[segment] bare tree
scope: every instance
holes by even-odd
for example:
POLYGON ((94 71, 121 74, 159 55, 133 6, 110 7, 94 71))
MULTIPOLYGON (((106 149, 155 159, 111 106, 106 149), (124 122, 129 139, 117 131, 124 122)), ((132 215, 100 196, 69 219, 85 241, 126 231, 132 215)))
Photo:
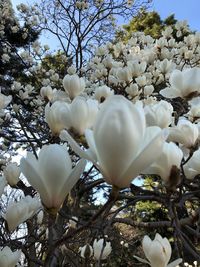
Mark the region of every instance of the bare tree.
POLYGON ((94 46, 99 46, 108 41, 112 40, 115 33, 116 26, 119 21, 127 20, 133 17, 142 7, 146 7, 150 4, 151 0, 137 0, 129 3, 125 0, 120 0, 116 1, 112 0, 96 0, 82 1, 70 0, 66 1, 62 0, 56 0, 50 1, 42 0, 40 5, 37 5, 42 15, 43 19, 41 24, 41 28, 51 33, 59 40, 60 44, 66 55, 72 57, 77 69, 79 69, 84 65, 86 58, 88 59, 94 51, 94 46))

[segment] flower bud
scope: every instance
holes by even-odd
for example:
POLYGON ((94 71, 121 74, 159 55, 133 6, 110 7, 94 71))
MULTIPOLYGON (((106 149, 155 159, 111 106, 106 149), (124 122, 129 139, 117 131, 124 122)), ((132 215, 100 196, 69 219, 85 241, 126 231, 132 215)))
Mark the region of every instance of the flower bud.
POLYGON ((99 240, 95 239, 93 243, 94 256, 95 260, 97 260, 102 259, 102 260, 107 258, 110 254, 112 250, 111 243, 104 240, 105 239, 101 239, 99 240))
POLYGON ((74 98, 82 93, 85 89, 85 82, 83 78, 79 78, 79 76, 77 74, 69 75, 68 74, 64 77, 63 82, 63 86, 65 90, 69 95, 70 99, 74 99, 74 98))
POLYGON ((10 186, 14 186, 18 183, 20 174, 20 168, 14 163, 9 163, 6 167, 3 172, 4 172, 4 175, 7 181, 10 186))

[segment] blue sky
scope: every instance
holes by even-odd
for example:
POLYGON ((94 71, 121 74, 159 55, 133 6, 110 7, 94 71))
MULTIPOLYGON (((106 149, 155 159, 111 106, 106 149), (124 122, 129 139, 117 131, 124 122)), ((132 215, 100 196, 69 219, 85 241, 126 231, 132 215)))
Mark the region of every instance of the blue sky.
POLYGON ((192 30, 195 30, 200 31, 200 0, 153 0, 152 7, 151 9, 157 11, 160 15, 162 19, 166 18, 168 16, 173 13, 175 14, 175 18, 179 20, 187 20, 189 25, 192 30))

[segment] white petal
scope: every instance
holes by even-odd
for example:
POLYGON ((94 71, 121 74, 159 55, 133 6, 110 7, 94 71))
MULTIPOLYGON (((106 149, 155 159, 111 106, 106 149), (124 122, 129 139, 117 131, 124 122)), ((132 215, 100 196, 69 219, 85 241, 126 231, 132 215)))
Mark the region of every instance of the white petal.
POLYGON ((37 162, 34 156, 30 153, 28 153, 26 159, 24 158, 21 159, 20 163, 20 167, 22 172, 27 179, 29 183, 33 186, 33 188, 39 192, 42 200, 45 203, 49 203, 51 198, 42 179, 37 171, 38 169, 38 165, 36 165, 37 162))
POLYGON ((175 267, 182 262, 182 259, 180 258, 176 260, 167 265, 167 267, 175 267))
POLYGON ((84 158, 88 160, 93 162, 94 159, 91 156, 91 151, 90 153, 87 149, 86 151, 82 149, 81 148, 78 144, 71 136, 66 130, 62 130, 64 131, 61 131, 60 135, 60 139, 64 141, 68 141, 70 144, 70 145, 75 153, 77 154, 82 158, 84 158))
POLYGON ((82 159, 78 162, 78 163, 73 169, 71 173, 65 182, 65 184, 63 186, 61 191, 60 192, 60 198, 64 199, 65 197, 71 190, 79 179, 81 175, 84 170, 86 164, 86 160, 82 159))
POLYGON ((167 98, 175 98, 181 96, 180 90, 179 92, 177 89, 170 87, 172 88, 167 88, 160 90, 160 91, 159 93, 163 96, 167 98))
POLYGON ((94 138, 94 134, 92 130, 88 129, 86 129, 85 133, 85 137, 90 149, 93 154, 93 158, 96 163, 97 160, 97 151, 95 142, 94 138))
POLYGON ((139 261, 146 264, 150 265, 150 263, 146 260, 134 255, 134 259, 135 258, 139 261))
POLYGON ((163 147, 166 137, 167 131, 163 130, 161 132, 161 129, 155 126, 156 127, 148 127, 146 131, 145 137, 143 141, 143 146, 140 152, 139 153, 130 165, 126 172, 122 175, 124 178, 122 182, 121 180, 121 186, 126 187, 130 184, 131 177, 133 179, 139 175, 144 170, 157 159, 162 152, 163 147))
POLYGON ((150 236, 145 235, 142 242, 142 247, 145 255, 148 260, 149 260, 149 251, 151 247, 153 241, 148 237, 150 236))

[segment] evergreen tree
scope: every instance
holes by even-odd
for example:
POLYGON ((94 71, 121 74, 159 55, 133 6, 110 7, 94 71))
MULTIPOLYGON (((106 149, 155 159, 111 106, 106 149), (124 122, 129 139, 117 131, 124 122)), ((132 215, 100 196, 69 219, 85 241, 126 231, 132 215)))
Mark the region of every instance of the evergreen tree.
POLYGON ((6 1, 2 0, 0 2, 0 81, 1 89, 7 88, 14 79, 18 78, 23 75, 25 75, 25 71, 30 67, 31 63, 25 60, 20 54, 23 50, 28 49, 31 44, 36 41, 39 36, 39 32, 27 21, 22 24, 17 17, 16 17, 10 0, 6 1))

